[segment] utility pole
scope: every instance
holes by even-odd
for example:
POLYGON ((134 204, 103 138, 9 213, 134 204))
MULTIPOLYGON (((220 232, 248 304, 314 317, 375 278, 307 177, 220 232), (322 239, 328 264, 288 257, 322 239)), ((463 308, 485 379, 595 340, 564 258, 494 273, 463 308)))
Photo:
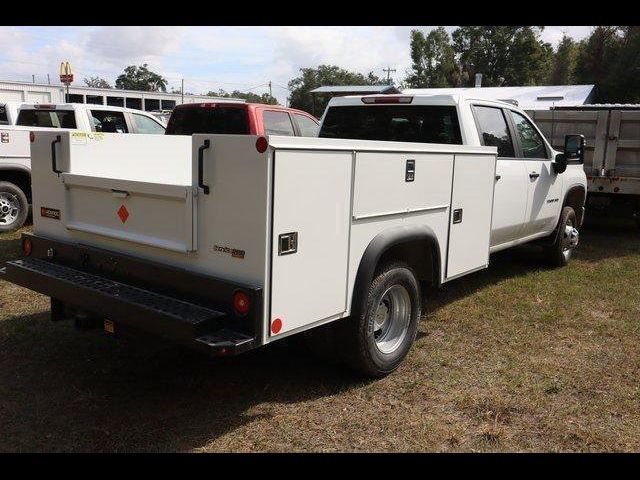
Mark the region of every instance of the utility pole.
POLYGON ((270 81, 268 82, 269 90, 269 94, 271 98, 273 97, 272 92, 272 82, 270 81))
POLYGON ((36 75, 32 74, 32 83, 35 84, 35 76, 36 75))
POLYGON ((49 85, 51 84, 50 80, 50 76, 48 72, 47 75, 47 80, 49 85))
POLYGON ((396 71, 396 69, 392 69, 389 67, 385 68, 382 69, 382 71, 387 73, 387 82, 391 81, 390 80, 390 75, 393 71, 394 74, 396 71))
POLYGON ((181 79, 181 103, 184 104, 184 79, 181 79))

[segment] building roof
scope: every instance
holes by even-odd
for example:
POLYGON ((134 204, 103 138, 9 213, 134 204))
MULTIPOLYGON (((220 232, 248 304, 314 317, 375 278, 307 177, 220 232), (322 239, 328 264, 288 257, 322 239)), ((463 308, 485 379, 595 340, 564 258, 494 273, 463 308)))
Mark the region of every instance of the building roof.
POLYGON ((521 109, 544 110, 553 107, 576 106, 587 104, 592 100, 595 85, 563 85, 561 86, 541 86, 495 87, 447 88, 406 89, 401 92, 405 94, 421 95, 464 94, 465 97, 492 100, 499 100, 517 104, 521 109))
POLYGON ((342 86, 323 86, 310 91, 313 93, 330 93, 337 94, 360 93, 364 94, 387 93, 401 93, 394 85, 344 85, 342 86))

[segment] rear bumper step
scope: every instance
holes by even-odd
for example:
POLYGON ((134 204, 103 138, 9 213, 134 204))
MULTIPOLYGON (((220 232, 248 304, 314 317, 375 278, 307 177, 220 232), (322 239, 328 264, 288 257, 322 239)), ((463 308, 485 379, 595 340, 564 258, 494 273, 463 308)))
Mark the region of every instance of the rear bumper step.
POLYGON ((223 327, 225 313, 206 307, 116 281, 97 275, 58 264, 47 260, 28 257, 24 259, 7 262, 2 272, 7 280, 64 302, 120 324, 186 344, 213 354, 229 355, 250 349, 255 345, 255 339, 248 335, 223 327))

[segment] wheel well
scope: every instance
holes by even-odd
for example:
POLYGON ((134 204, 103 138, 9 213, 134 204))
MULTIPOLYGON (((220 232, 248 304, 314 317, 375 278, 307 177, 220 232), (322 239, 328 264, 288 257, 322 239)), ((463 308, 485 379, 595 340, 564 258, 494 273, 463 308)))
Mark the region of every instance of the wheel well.
POLYGON ((390 261, 404 261, 414 269, 419 280, 429 282, 436 287, 440 285, 440 271, 441 255, 437 237, 431 228, 426 225, 411 225, 392 228, 381 232, 372 239, 361 257, 356 276, 352 294, 351 315, 359 315, 366 307, 366 300, 369 287, 378 269, 390 261))
POLYGON ((572 187, 565 196, 565 200, 563 206, 571 206, 574 210, 576 214, 576 218, 578 225, 582 225, 582 219, 583 211, 581 207, 583 207, 585 203, 586 199, 586 190, 582 187, 572 187))
POLYGON ((434 272, 434 264, 436 257, 433 243, 426 239, 416 239, 394 245, 383 252, 377 263, 376 270, 389 263, 396 261, 400 261, 408 264, 413 268, 419 280, 424 282, 435 283, 434 272))
POLYGON ((15 169, 8 169, 6 170, 0 170, 0 181, 10 182, 14 184, 20 188, 25 194, 30 204, 31 202, 31 181, 30 174, 25 171, 15 169))

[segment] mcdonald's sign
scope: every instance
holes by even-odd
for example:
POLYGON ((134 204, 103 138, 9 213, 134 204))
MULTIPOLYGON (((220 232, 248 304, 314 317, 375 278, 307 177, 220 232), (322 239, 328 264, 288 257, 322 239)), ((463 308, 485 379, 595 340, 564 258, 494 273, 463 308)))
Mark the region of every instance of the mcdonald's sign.
POLYGON ((71 64, 67 61, 62 61, 60 67, 60 82, 68 86, 73 82, 74 78, 72 71, 71 64))

